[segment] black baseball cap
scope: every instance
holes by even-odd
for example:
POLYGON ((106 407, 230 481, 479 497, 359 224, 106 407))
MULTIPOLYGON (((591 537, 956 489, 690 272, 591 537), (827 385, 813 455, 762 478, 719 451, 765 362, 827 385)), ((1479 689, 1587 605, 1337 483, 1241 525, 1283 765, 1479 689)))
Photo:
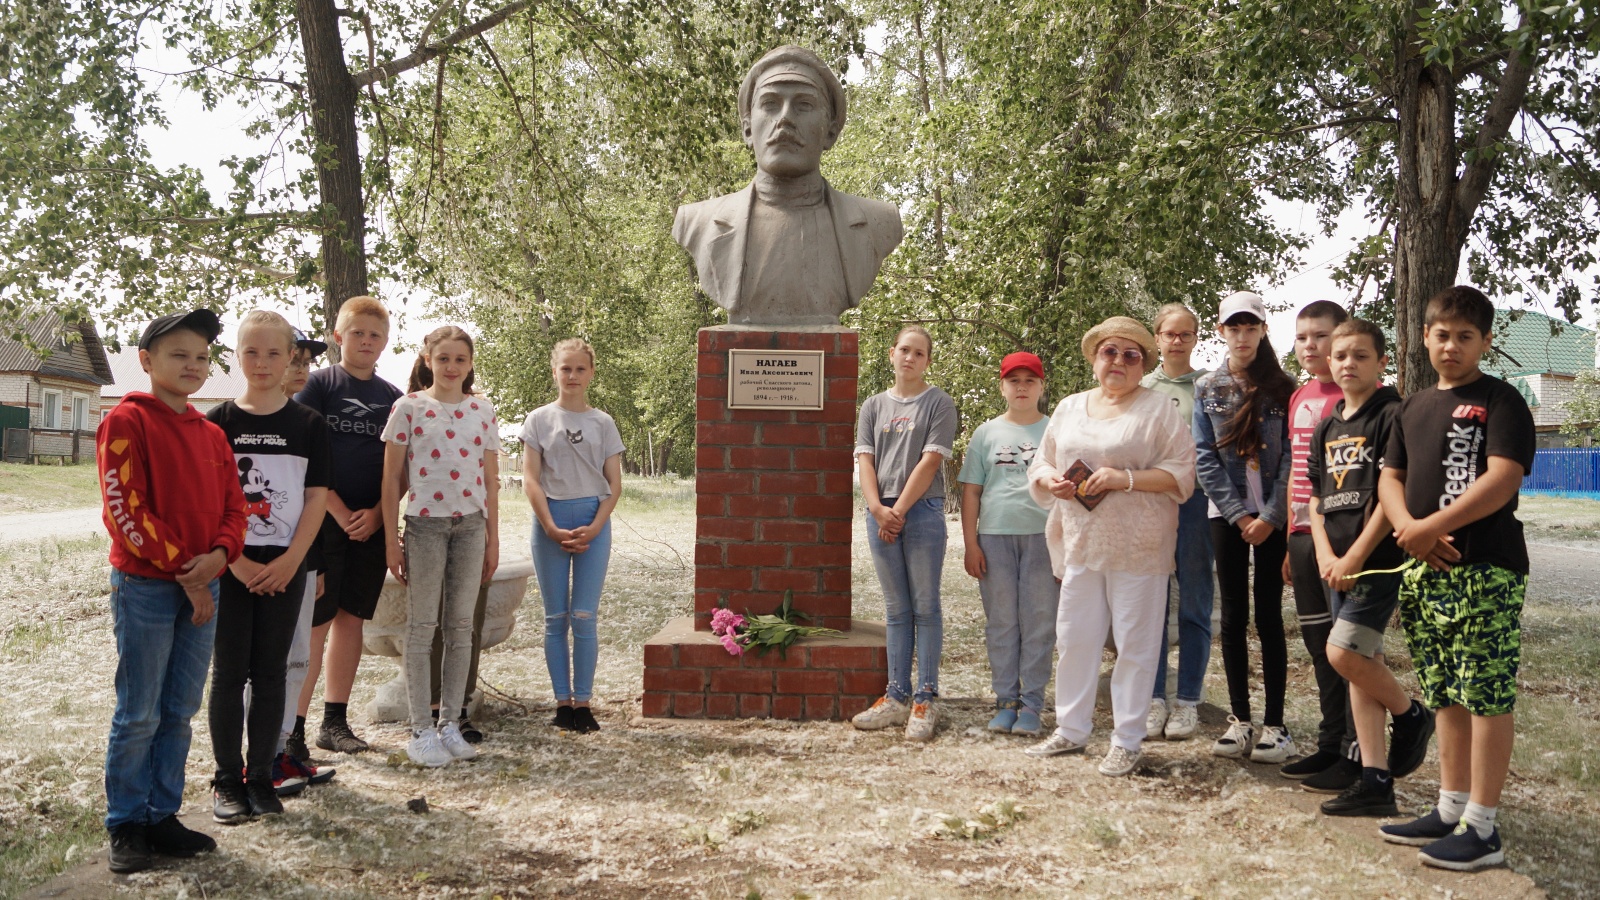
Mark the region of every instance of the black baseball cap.
POLYGON ((205 337, 208 343, 214 342, 220 334, 222 328, 220 320, 216 313, 208 309, 203 308, 184 313, 175 313, 157 318, 148 324, 138 342, 138 350, 149 350, 155 339, 178 328, 187 328, 205 337))
POLYGON ((327 351, 328 347, 327 343, 323 341, 312 339, 299 329, 295 327, 294 331, 296 348, 310 351, 311 358, 315 359, 327 351))

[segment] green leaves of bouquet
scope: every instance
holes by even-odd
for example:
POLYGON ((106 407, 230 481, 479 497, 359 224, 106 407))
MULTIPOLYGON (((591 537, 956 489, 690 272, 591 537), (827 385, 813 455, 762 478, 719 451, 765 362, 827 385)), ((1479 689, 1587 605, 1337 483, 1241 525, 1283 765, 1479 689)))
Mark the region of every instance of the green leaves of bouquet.
POLYGON ((779 608, 773 614, 737 616, 724 609, 713 615, 713 632, 719 635, 730 653, 737 655, 750 649, 762 655, 775 647, 785 659, 787 648, 802 638, 840 633, 836 629, 800 624, 800 620, 811 620, 811 616, 792 608, 793 590, 786 590, 779 608))

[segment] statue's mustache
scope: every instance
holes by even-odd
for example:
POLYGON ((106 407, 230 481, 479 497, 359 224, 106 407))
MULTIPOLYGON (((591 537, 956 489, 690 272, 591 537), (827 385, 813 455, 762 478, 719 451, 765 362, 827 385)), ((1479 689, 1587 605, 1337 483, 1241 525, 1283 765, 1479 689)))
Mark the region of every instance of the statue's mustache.
POLYGON ((801 148, 805 146, 805 142, 796 131, 780 127, 773 132, 766 142, 768 146, 785 145, 801 148))

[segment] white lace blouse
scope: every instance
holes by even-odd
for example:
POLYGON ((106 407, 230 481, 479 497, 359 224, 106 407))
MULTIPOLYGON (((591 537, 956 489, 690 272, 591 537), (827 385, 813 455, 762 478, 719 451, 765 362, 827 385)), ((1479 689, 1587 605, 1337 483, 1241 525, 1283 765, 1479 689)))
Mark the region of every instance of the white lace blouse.
POLYGON ((1064 398, 1051 416, 1042 447, 1028 471, 1031 495, 1048 512, 1046 535, 1055 575, 1059 578, 1068 564, 1095 570, 1156 574, 1173 572, 1179 505, 1193 493, 1195 482, 1195 445, 1189 423, 1183 421, 1169 397, 1143 387, 1123 414, 1111 419, 1096 419, 1087 414, 1087 391, 1064 398), (1095 471, 1104 466, 1131 470, 1160 469, 1173 475, 1178 488, 1165 493, 1114 490, 1091 512, 1075 499, 1059 499, 1050 493, 1047 485, 1079 459, 1095 471))

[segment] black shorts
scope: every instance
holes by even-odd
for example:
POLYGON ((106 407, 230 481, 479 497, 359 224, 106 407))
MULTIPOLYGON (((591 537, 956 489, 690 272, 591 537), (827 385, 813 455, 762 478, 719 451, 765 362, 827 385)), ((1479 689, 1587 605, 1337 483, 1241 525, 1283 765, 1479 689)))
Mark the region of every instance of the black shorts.
POLYGON ((1328 590, 1329 603, 1335 620, 1327 643, 1372 659, 1383 649, 1383 633, 1398 607, 1402 575, 1397 573, 1363 575, 1349 591, 1328 590))
POLYGON ((374 615, 387 575, 386 547, 381 529, 364 541, 352 541, 331 515, 326 515, 319 538, 323 555, 324 593, 314 604, 313 627, 329 623, 341 609, 363 620, 370 620, 374 615))

